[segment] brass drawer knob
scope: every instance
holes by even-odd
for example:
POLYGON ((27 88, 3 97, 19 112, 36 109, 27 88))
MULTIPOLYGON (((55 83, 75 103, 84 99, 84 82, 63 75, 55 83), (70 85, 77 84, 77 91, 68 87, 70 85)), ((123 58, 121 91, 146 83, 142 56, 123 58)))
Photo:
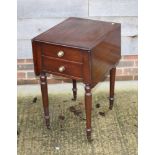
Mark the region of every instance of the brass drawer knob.
POLYGON ((58 72, 62 72, 65 71, 65 67, 64 66, 60 66, 58 70, 60 71, 58 72))
POLYGON ((64 56, 64 52, 63 51, 59 51, 57 54, 58 57, 63 57, 64 56))

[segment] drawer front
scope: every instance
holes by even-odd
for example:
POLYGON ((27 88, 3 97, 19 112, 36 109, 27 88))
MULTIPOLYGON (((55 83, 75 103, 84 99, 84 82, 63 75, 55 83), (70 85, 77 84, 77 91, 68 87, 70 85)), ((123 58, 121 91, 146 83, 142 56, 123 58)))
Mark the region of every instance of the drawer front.
POLYGON ((82 54, 80 50, 66 47, 61 46, 57 45, 42 44, 42 54, 46 56, 49 56, 61 59, 73 61, 80 62, 82 62, 82 54))
POLYGON ((69 62, 62 60, 55 59, 51 57, 46 56, 42 56, 42 69, 48 72, 50 72, 54 74, 55 73, 59 75, 60 75, 64 76, 63 75, 67 77, 76 77, 80 79, 82 78, 82 63, 69 62))

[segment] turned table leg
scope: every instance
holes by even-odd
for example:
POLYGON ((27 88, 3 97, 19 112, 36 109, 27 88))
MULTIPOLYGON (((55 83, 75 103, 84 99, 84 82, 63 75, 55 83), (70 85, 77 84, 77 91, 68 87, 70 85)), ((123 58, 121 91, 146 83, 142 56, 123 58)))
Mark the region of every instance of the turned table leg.
POLYGON ((42 95, 43 106, 44 110, 44 114, 46 125, 49 130, 50 127, 50 121, 49 112, 48 97, 48 93, 47 82, 47 78, 45 73, 41 73, 40 78, 41 91, 42 95))
POLYGON ((114 94, 115 80, 116 68, 112 68, 110 71, 110 90, 109 103, 110 101, 109 109, 112 110, 114 101, 114 94))
POLYGON ((91 117, 92 103, 92 97, 91 88, 90 84, 86 84, 85 87, 85 104, 86 118, 86 129, 87 137, 88 141, 91 141, 91 117))
POLYGON ((71 99, 76 101, 77 95, 77 87, 76 80, 73 79, 72 81, 73 85, 72 92, 73 90, 73 99, 71 99))

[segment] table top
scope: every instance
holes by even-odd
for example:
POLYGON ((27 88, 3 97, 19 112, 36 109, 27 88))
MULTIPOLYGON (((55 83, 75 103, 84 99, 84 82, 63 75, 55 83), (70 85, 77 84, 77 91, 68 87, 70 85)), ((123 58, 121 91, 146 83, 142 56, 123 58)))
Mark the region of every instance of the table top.
POLYGON ((48 30, 34 38, 32 39, 39 42, 43 42, 51 44, 60 45, 70 47, 77 48, 85 50, 89 52, 90 50, 102 41, 103 41, 107 34, 108 34, 113 31, 114 31, 120 27, 120 24, 118 23, 106 22, 94 20, 71 17, 67 19, 59 24, 48 30))
POLYGON ((90 83, 94 85, 100 81, 104 80, 104 79, 111 69, 115 67, 119 61, 121 56, 121 28, 120 24, 116 23, 99 21, 87 19, 77 18, 72 17, 67 19, 63 22, 59 24, 39 35, 32 40, 33 55, 34 63, 35 74, 40 76, 41 72, 50 73, 74 79, 79 79, 86 83, 90 83))

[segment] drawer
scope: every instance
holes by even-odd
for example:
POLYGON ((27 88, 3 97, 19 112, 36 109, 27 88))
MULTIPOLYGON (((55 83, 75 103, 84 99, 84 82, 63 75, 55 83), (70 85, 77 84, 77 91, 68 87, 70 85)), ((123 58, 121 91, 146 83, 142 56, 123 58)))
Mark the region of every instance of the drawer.
POLYGON ((42 45, 42 54, 46 56, 49 56, 61 59, 69 60, 71 61, 82 62, 82 54, 80 50, 72 48, 65 47, 57 45, 43 44, 42 45))
POLYGON ((42 69, 45 71, 60 75, 63 75, 67 77, 72 77, 70 78, 76 77, 80 79, 82 78, 82 63, 70 62, 65 61, 60 59, 59 60, 57 59, 52 58, 54 57, 42 56, 42 69))

